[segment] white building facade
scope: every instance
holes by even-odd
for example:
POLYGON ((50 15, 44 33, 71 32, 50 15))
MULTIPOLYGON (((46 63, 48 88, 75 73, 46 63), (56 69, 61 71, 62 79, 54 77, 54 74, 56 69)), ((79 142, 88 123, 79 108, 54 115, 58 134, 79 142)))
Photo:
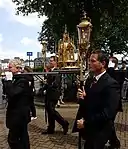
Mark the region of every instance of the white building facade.
POLYGON ((29 66, 29 64, 31 68, 34 68, 34 61, 32 60, 31 59, 29 63, 29 60, 25 60, 23 65, 25 66, 29 66))

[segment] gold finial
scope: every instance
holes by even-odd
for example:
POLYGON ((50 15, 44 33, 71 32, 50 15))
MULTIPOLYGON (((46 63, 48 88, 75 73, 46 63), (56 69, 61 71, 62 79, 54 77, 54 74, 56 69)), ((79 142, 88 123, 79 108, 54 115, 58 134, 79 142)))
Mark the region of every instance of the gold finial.
POLYGON ((87 26, 92 26, 91 21, 91 20, 88 16, 87 18, 87 14, 84 10, 83 15, 83 17, 81 22, 78 26, 78 27, 83 28, 87 26))
POLYGON ((87 19, 87 14, 84 10, 83 13, 83 19, 87 19))
POLYGON ((70 40, 69 33, 67 31, 67 25, 65 25, 65 30, 63 34, 63 41, 66 42, 70 40))

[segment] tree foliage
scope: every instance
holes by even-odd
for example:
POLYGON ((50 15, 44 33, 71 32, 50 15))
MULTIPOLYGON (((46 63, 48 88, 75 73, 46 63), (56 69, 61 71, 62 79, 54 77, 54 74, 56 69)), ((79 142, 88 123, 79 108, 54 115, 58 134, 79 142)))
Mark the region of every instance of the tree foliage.
POLYGON ((41 67, 42 66, 34 68, 33 67, 33 72, 42 72, 44 70, 43 66, 41 67))
POLYGON ((62 32, 63 34, 65 24, 66 24, 68 29, 69 33, 77 39, 77 34, 76 25, 79 24, 82 13, 84 9, 87 13, 87 15, 91 18, 93 27, 91 39, 91 44, 92 48, 102 48, 106 50, 110 53, 121 53, 125 51, 127 52, 128 50, 128 45, 127 47, 128 39, 128 4, 127 0, 11 0, 18 6, 17 9, 17 14, 22 13, 23 15, 27 15, 31 13, 37 12, 39 16, 41 16, 46 15, 48 18, 44 23, 42 26, 42 29, 39 36, 39 40, 45 39, 49 42, 49 46, 48 50, 52 51, 53 49, 49 48, 54 44, 62 37, 62 32))

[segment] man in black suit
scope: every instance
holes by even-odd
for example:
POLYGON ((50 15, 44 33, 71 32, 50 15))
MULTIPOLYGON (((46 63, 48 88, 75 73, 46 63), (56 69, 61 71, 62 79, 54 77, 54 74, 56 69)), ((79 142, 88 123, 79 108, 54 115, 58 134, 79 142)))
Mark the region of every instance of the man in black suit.
MULTIPOLYGON (((117 112, 123 112, 122 103, 121 92, 123 83, 125 79, 125 73, 124 71, 115 69, 115 64, 117 67, 118 62, 117 64, 118 61, 117 58, 113 57, 109 62, 110 63, 114 63, 114 65, 111 64, 107 70, 108 74, 118 82, 120 87, 120 98, 118 107, 117 112)), ((113 117, 113 124, 112 135, 110 136, 109 143, 110 144, 109 149, 116 149, 120 148, 120 141, 117 136, 116 133, 115 127, 114 126, 114 122, 116 117, 117 116, 113 117)))
POLYGON ((91 56, 90 57, 90 70, 94 73, 93 77, 89 77, 86 82, 85 87, 84 85, 83 90, 79 89, 78 90, 77 96, 82 103, 80 105, 76 119, 76 126, 74 126, 74 130, 72 131, 78 131, 82 132, 81 135, 86 139, 84 147, 86 149, 104 149, 106 143, 111 135, 112 131, 113 123, 113 118, 116 115, 119 102, 120 95, 119 86, 117 82, 106 73, 106 69, 108 65, 109 60, 107 55, 102 51, 97 50, 97 51, 92 52, 91 56))
MULTIPOLYGON (((46 94, 45 104, 45 108, 47 112, 48 118, 48 127, 46 132, 42 132, 42 134, 53 134, 55 129, 55 120, 61 125, 63 129, 63 133, 66 134, 67 134, 68 130, 68 125, 69 125, 68 121, 65 120, 55 109, 55 107, 57 103, 60 96, 60 90, 61 80, 60 76, 55 74, 56 75, 48 75, 47 77, 46 94)), ((53 71, 57 69, 56 67, 57 67, 56 59, 53 55, 50 59, 50 69, 51 67, 50 71, 53 71)))
POLYGON ((6 115, 6 125, 9 130, 8 138, 8 142, 11 149, 30 149, 29 139, 27 125, 30 121, 30 100, 29 102, 30 97, 29 86, 29 82, 26 77, 22 75, 23 76, 15 75, 18 73, 22 66, 20 60, 16 60, 14 59, 9 62, 9 72, 6 73, 5 82, 5 91, 8 99, 8 103, 6 115))

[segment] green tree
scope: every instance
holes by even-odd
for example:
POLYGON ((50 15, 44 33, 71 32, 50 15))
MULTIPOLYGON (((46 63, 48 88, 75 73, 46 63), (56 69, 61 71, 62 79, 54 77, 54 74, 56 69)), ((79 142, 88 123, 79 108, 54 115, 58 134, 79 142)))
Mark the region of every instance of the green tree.
POLYGON ((40 66, 40 67, 33 68, 33 72, 43 72, 44 70, 44 68, 40 66))
POLYGON ((52 43, 57 43, 57 42, 62 36, 62 32, 63 34, 65 23, 71 36, 72 34, 77 40, 77 35, 76 26, 80 21, 80 17, 81 19, 82 15, 83 10, 85 10, 92 21, 93 27, 91 39, 91 44, 92 48, 102 48, 106 50, 110 53, 115 53, 113 52, 120 53, 127 52, 128 50, 127 41, 128 43, 128 4, 127 0, 11 0, 18 6, 17 10, 17 14, 22 13, 23 15, 27 15, 31 13, 37 12, 39 16, 41 16, 45 15, 49 18, 43 23, 42 29, 39 36, 39 40, 45 39, 48 40, 49 46, 48 50, 52 51, 53 49, 50 48, 52 43))

